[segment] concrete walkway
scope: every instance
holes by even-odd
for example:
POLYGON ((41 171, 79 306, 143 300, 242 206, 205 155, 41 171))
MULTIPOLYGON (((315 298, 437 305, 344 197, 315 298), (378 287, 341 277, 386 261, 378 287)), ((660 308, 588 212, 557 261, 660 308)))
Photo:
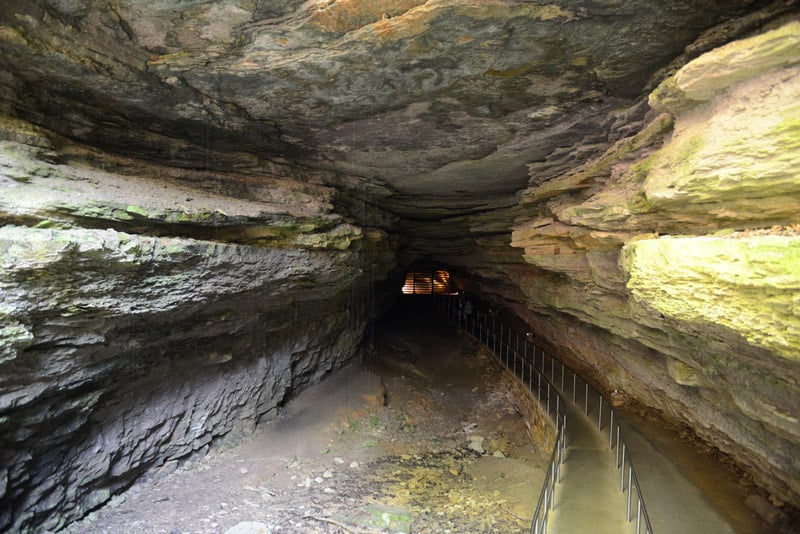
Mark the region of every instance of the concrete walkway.
MULTIPOLYGON (((617 467, 619 452, 616 447, 616 427, 620 426, 626 449, 633 461, 652 529, 653 534, 736 534, 744 531, 732 527, 720 514, 708 498, 690 481, 685 477, 671 460, 634 428, 620 421, 612 422, 608 403, 600 400, 596 393, 589 392, 580 378, 573 380, 571 371, 565 371, 549 357, 546 363, 536 357, 534 363, 561 391, 567 415, 567 446, 559 483, 556 487, 554 505, 548 520, 548 534, 625 534, 637 532, 637 496, 635 491, 630 496, 632 522, 627 521, 628 490, 621 492, 621 472, 617 467), (609 434, 614 427, 613 439, 609 434)), ((645 534, 647 530, 643 517, 638 531, 645 534)), ((497 340, 497 331, 491 339, 497 340)))
POLYGON ((548 524, 548 533, 571 533, 616 534, 635 532, 635 524, 628 524, 625 519, 626 496, 619 491, 620 475, 614 464, 614 454, 608 450, 608 437, 597 430, 597 420, 591 420, 575 405, 567 400, 567 447, 561 473, 561 482, 556 486, 555 503, 548 524))
MULTIPOLYGON (((590 393, 587 403, 584 389, 579 386, 575 395, 576 403, 571 402, 573 397, 572 384, 567 383, 562 394, 567 406, 567 446, 560 484, 556 488, 555 507, 551 513, 547 532, 557 534, 620 534, 636 532, 636 492, 631 496, 632 522, 626 522, 627 492, 620 492, 621 473, 616 467, 618 451, 609 449, 611 423, 609 406, 604 402, 600 415, 599 398, 590 393)), ((653 531, 657 534, 699 533, 708 534, 734 534, 735 530, 721 517, 712 504, 695 485, 680 473, 676 466, 641 434, 623 422, 622 435, 628 452, 633 460, 653 531)), ((643 521, 638 532, 647 532, 643 521)))
POLYGON ((675 465, 635 429, 623 423, 623 430, 626 442, 632 452, 641 487, 645 497, 653 531, 658 534, 683 533, 694 532, 708 534, 732 534, 737 531, 723 519, 705 495, 691 482, 676 469, 675 465))

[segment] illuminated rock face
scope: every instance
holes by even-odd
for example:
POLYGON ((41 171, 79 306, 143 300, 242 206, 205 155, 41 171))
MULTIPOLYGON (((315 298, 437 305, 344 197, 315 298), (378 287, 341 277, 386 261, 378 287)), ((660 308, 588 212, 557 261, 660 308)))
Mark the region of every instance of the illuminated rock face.
MULTIPOLYGON (((26 529, 43 522, 51 529, 82 516, 147 471, 170 469, 220 440, 232 441, 250 433, 258 421, 273 416, 287 397, 347 362, 357 351, 370 313, 367 274, 381 279, 394 264, 383 233, 344 225, 336 215, 324 216, 324 202, 316 215, 308 202, 305 213, 288 224, 280 206, 256 205, 264 212, 252 212, 254 203, 209 196, 199 191, 180 195, 185 208, 174 208, 172 195, 130 176, 112 186, 107 175, 64 167, 57 169, 17 157, 15 168, 38 164, 51 174, 3 182, 6 213, 15 213, 27 226, 9 224, 0 228, 0 317, 0 384, 2 468, 3 526, 26 529), (120 195, 106 204, 89 199, 110 189, 120 195), (125 204, 129 191, 139 192, 138 205, 125 204), (214 206, 213 223, 203 221, 210 206, 214 206), (142 234, 142 230, 158 234, 169 231, 181 237, 142 234), (242 243, 224 242, 233 233, 242 243), (92 226, 119 226, 127 231, 92 226)), ((0 142, 7 154, 19 147, 0 142)))
POLYGON ((795 3, 708 2, 518 2, 424 1, 250 2, 120 2, 38 0, 13 3, 0 11, 0 513, 0 529, 33 530, 58 527, 94 508, 142 474, 168 469, 218 441, 238 439, 292 394, 356 355, 366 324, 384 303, 385 288, 399 293, 404 269, 416 261, 447 263, 463 288, 514 311, 602 388, 617 389, 689 425, 749 469, 760 483, 783 499, 800 505, 799 303, 800 32, 795 3))
POLYGON ((800 23, 793 22, 771 31, 723 46, 692 61, 662 83, 650 96, 654 119, 635 137, 621 141, 602 157, 540 188, 530 187, 523 198, 536 217, 515 227, 512 245, 524 249, 524 259, 542 272, 520 283, 536 315, 560 311, 574 332, 570 341, 542 318, 535 321, 553 338, 570 347, 581 364, 594 369, 609 388, 622 389, 678 419, 689 422, 698 433, 753 468, 762 484, 796 502, 800 486, 800 471, 794 459, 800 437, 798 381, 800 370, 800 228, 798 224, 800 181, 796 162, 800 151, 800 23), (613 335, 573 341, 581 323, 599 328, 613 335))

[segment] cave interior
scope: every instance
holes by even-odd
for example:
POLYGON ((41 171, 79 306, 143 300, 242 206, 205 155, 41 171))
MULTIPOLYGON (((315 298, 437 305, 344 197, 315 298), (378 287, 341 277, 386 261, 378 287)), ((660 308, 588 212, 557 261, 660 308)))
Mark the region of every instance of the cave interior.
POLYGON ((796 0, 669 1, 287 0, 152 0, 0 0, 0 531, 63 530, 167 462, 200 458, 215 447, 244 440, 296 396, 360 355, 375 326, 403 297, 408 272, 433 272, 433 278, 411 276, 412 293, 446 287, 505 314, 603 394, 623 394, 631 411, 646 411, 714 449, 752 483, 777 523, 797 514, 800 501, 800 9, 796 0))

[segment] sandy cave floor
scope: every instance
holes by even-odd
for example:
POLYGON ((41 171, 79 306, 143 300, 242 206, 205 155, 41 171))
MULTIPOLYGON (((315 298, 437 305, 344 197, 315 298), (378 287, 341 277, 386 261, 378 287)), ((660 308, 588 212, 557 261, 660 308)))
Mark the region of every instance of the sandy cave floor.
POLYGON ((376 327, 373 353, 363 361, 337 372, 291 401, 278 419, 261 427, 253 436, 236 446, 212 451, 203 458, 140 482, 65 531, 71 533, 223 533, 243 521, 261 522, 271 532, 335 533, 340 532, 395 532, 438 533, 523 532, 528 530, 550 452, 544 445, 535 447, 527 426, 503 382, 508 379, 474 343, 443 325, 432 325, 418 317, 395 318, 376 327))

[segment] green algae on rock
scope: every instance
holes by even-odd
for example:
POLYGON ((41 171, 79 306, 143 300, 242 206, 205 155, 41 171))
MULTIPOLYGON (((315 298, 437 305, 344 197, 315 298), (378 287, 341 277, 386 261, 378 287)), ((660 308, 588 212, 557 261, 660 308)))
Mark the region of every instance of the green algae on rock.
POLYGON ((762 347, 785 358, 800 361, 800 318, 797 307, 800 296, 800 237, 780 236, 758 236, 733 238, 695 237, 676 237, 641 240, 625 245, 622 262, 628 278, 627 285, 635 299, 670 318, 690 322, 706 322, 726 327, 741 335, 752 345, 762 347))
POLYGON ((691 107, 696 104, 711 100, 714 96, 722 93, 732 86, 771 71, 778 71, 800 63, 800 21, 792 21, 780 27, 748 38, 735 41, 720 47, 692 61, 680 69, 674 76, 667 79, 651 94, 649 102, 653 108, 677 111, 691 107))

